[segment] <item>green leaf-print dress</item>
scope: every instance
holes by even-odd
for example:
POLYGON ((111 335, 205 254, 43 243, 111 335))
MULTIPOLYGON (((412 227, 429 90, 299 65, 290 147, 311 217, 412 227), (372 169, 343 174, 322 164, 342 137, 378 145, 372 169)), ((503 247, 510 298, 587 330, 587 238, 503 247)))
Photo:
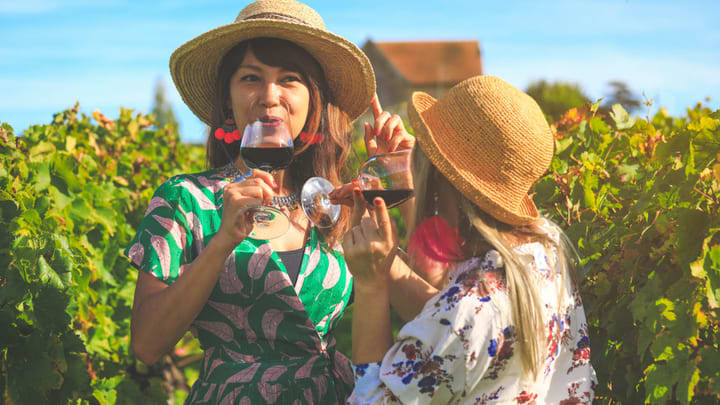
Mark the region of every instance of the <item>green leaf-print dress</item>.
MULTIPOLYGON (((207 303, 190 327, 204 350, 199 380, 194 384, 186 404, 244 404, 267 403, 290 404, 326 404, 343 403, 352 390, 353 378, 349 360, 336 349, 332 331, 333 325, 339 320, 350 297, 352 278, 340 253, 327 247, 314 227, 310 233, 297 282, 293 287, 280 258, 267 241, 244 240, 227 259, 222 272, 207 303)), ((133 265, 171 285, 199 254, 218 230, 222 215, 222 189, 229 181, 216 169, 204 173, 174 176, 156 190, 135 237, 125 252, 133 265)))

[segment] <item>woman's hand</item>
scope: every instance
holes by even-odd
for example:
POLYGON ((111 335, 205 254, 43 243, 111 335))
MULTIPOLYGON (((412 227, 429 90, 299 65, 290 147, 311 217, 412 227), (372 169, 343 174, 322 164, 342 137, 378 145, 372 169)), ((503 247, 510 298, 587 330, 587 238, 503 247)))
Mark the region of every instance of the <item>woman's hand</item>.
POLYGON ((365 209, 365 203, 358 187, 353 189, 354 205, 351 222, 351 229, 345 234, 342 244, 346 261, 353 276, 356 289, 371 288, 388 288, 389 270, 397 250, 397 235, 384 201, 379 197, 374 200, 372 209, 369 209, 370 216, 363 216, 365 209))
POLYGON ((271 174, 264 171, 255 169, 248 178, 242 181, 225 185, 223 192, 223 213, 220 227, 216 236, 225 244, 234 247, 241 243, 252 230, 252 211, 246 211, 247 207, 257 206, 269 203, 276 194, 277 185, 271 174))
POLYGON ((372 101, 371 107, 375 120, 373 126, 365 122, 365 135, 364 139, 367 153, 369 157, 385 153, 393 152, 397 150, 412 149, 415 144, 415 138, 408 133, 405 128, 401 117, 396 114, 391 115, 388 111, 383 111, 376 93, 372 101))

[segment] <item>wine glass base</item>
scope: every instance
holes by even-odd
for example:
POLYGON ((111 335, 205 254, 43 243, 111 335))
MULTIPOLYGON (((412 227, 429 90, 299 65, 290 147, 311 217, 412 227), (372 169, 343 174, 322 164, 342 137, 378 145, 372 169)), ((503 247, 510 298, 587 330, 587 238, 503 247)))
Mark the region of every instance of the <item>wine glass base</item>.
POLYGON ((271 206, 259 206, 246 208, 252 213, 253 223, 253 227, 247 238, 258 240, 268 240, 277 238, 285 234, 290 229, 290 221, 287 215, 279 209, 271 206))
POLYGON ((335 187, 326 179, 319 177, 312 177, 306 181, 302 188, 300 201, 303 211, 311 222, 316 226, 320 228, 330 228, 336 224, 340 215, 341 210, 340 206, 330 202, 329 194, 335 187))

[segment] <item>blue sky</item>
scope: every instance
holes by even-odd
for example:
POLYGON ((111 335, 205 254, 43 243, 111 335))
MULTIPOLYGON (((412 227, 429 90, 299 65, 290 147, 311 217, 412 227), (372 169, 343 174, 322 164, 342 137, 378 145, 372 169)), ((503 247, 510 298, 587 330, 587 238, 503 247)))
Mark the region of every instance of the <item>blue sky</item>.
MULTIPOLYGON (((614 0, 457 1, 387 0, 344 1, 336 0, 306 1, 322 15, 329 29, 360 46, 368 39, 379 41, 418 40, 479 40, 482 46, 484 73, 498 76, 522 89, 536 79, 575 81, 593 99, 606 95, 609 80, 625 81, 635 93, 654 99, 653 111, 665 106, 671 114, 682 115, 686 108, 701 100, 714 109, 720 108, 720 1, 614 0)), ((114 118, 120 106, 149 112, 156 81, 163 81, 180 122, 183 140, 198 142, 204 138, 203 125, 187 109, 174 89, 168 70, 169 55, 181 44, 210 29, 231 22, 247 2, 216 0, 200 1, 0 0, 0 121, 10 122, 18 134, 32 124, 50 122, 52 114, 72 106, 77 100, 85 114, 97 109, 114 118)))

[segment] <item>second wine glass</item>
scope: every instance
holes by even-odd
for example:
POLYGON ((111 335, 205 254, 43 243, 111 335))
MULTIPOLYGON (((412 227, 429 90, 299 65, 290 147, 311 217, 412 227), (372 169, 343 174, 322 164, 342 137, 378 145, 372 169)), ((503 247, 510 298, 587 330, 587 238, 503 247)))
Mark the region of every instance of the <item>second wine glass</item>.
MULTIPOLYGON (((412 155, 412 150, 401 150, 372 157, 365 161, 359 169, 357 178, 365 200, 372 205, 374 198, 379 197, 383 198, 388 208, 396 207, 409 199, 413 196, 413 189, 410 160, 412 155)), ((337 222, 340 212, 340 206, 330 202, 329 194, 335 187, 327 180, 320 177, 312 177, 304 184, 301 194, 301 205, 307 216, 314 225, 325 228, 333 226, 337 222)))

